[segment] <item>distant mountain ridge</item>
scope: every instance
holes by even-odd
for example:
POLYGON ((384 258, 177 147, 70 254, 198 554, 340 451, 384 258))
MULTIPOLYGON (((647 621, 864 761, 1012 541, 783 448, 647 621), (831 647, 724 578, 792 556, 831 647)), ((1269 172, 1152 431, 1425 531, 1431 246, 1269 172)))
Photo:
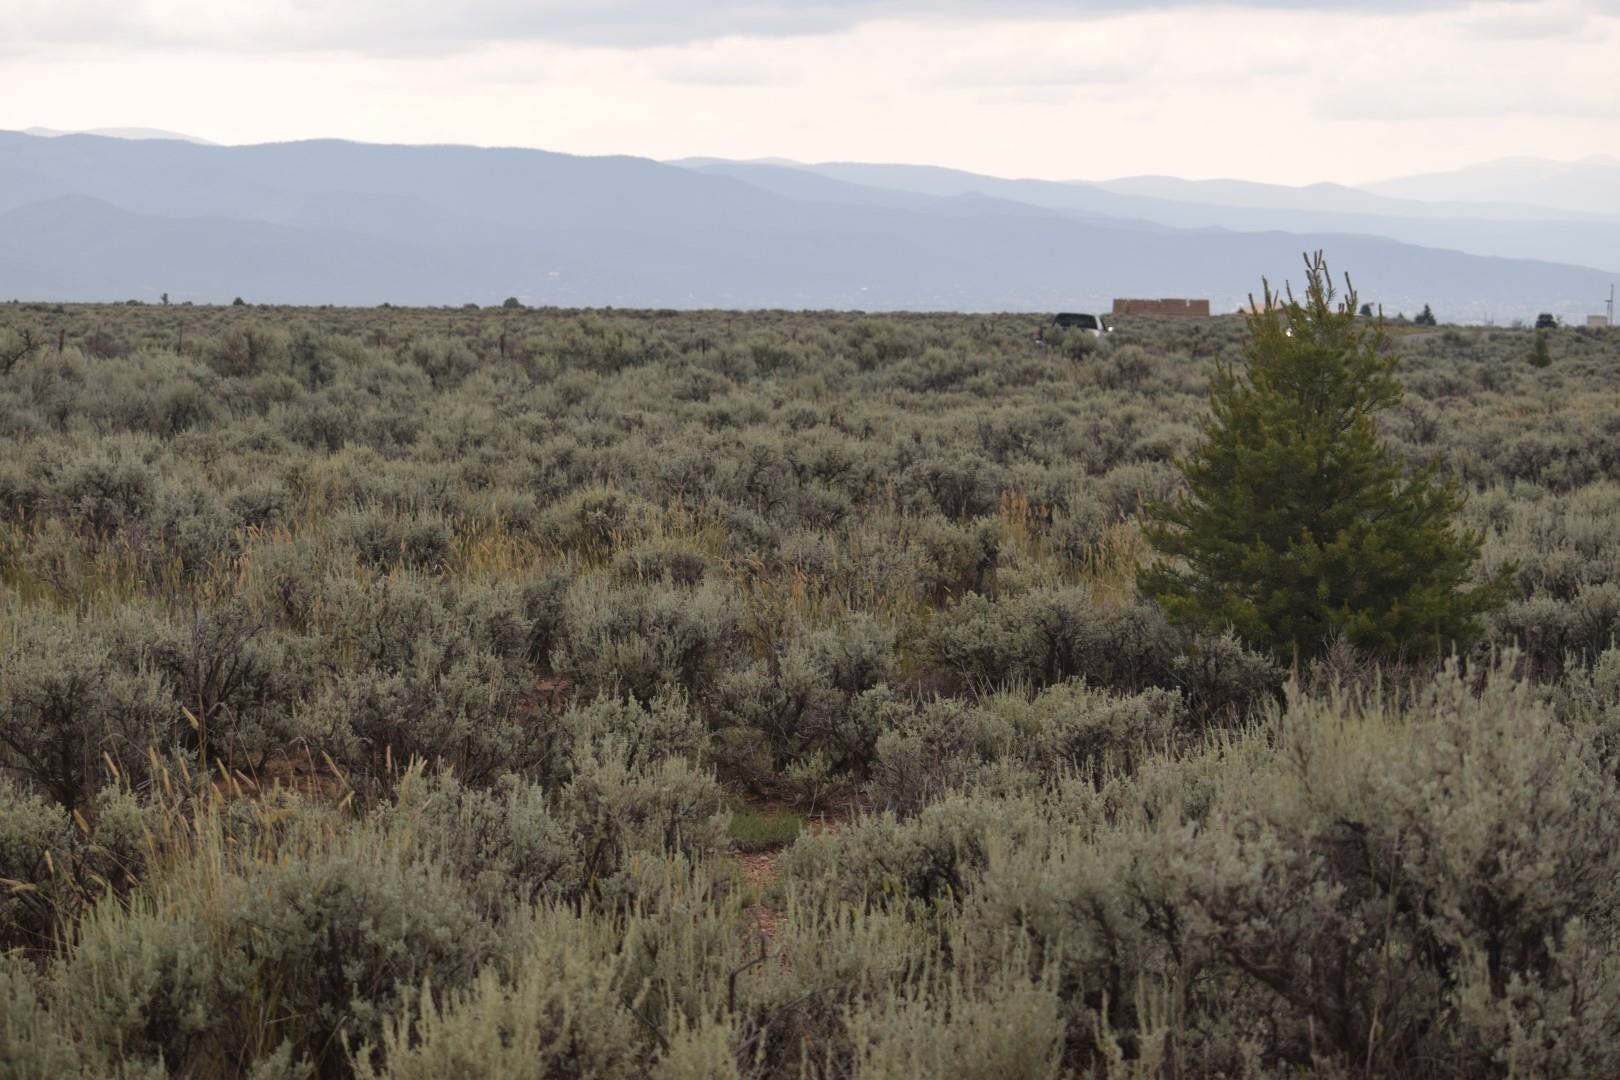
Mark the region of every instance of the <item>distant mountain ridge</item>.
POLYGON ((1098 182, 1077 181, 1011 180, 938 167, 855 163, 800 164, 788 169, 754 163, 701 159, 690 167, 729 175, 780 190, 784 171, 856 185, 844 191, 897 191, 937 198, 959 198, 970 194, 1022 202, 1075 217, 1122 219, 1174 228, 1220 228, 1247 232, 1280 230, 1304 233, 1366 234, 1485 256, 1534 259, 1606 268, 1620 267, 1620 218, 1562 212, 1526 204, 1439 202, 1376 195, 1340 185, 1321 184, 1295 188, 1241 181, 1190 181, 1164 177, 1140 177, 1098 182))
POLYGON ((898 179, 883 166, 826 167, 713 161, 672 165, 634 157, 581 157, 536 150, 363 144, 331 140, 240 146, 72 135, 47 138, 0 131, 0 298, 117 300, 170 294, 174 300, 370 304, 494 303, 511 294, 535 305, 1000 310, 1096 309, 1118 296, 1205 295, 1218 310, 1233 310, 1266 275, 1275 282, 1298 274, 1300 252, 1324 246, 1337 267, 1352 271, 1364 297, 1394 312, 1430 304, 1445 318, 1584 312, 1610 276, 1576 265, 1466 255, 1328 227, 1289 232, 1266 226, 1265 209, 1219 208, 1260 227, 1240 230, 1207 220, 1209 207, 1082 185, 986 178, 945 170, 911 170, 898 179))
POLYGON ((1164 176, 1139 176, 1096 182, 1093 186, 1121 194, 1232 207, 1282 209, 1427 219, 1478 218, 1485 216, 1499 220, 1545 220, 1559 216, 1620 222, 1620 208, 1608 214, 1564 210, 1531 202, 1484 202, 1449 198, 1439 189, 1427 196, 1384 195, 1353 186, 1324 182, 1295 187, 1238 180, 1187 180, 1164 176))
POLYGON ((1527 201, 1559 210, 1612 216, 1620 214, 1620 156, 1597 154, 1570 163, 1530 157, 1511 157, 1454 170, 1404 177, 1363 185, 1366 191, 1398 197, 1422 199, 1435 198, 1437 192, 1445 192, 1443 197, 1463 202, 1527 201))
POLYGON ((56 137, 75 134, 134 140, 165 140, 189 142, 204 145, 218 145, 210 141, 194 136, 160 129, 137 127, 117 127, 76 130, 62 130, 43 127, 31 127, 23 130, 23 134, 45 137, 56 137))

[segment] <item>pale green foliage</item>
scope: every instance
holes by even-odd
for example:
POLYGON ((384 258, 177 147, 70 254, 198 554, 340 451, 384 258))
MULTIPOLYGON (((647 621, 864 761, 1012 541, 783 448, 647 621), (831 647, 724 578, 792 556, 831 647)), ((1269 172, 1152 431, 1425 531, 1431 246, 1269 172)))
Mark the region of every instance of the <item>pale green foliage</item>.
POLYGON ((707 583, 689 589, 670 584, 651 584, 633 587, 577 587, 569 592, 564 611, 565 629, 562 643, 553 652, 549 662, 554 668, 573 672, 591 692, 601 691, 628 695, 646 703, 655 697, 660 687, 673 686, 695 694, 709 689, 723 658, 738 644, 740 628, 738 608, 732 596, 707 583))
POLYGON ((26 959, 19 955, 0 953, 0 1074, 15 1080, 65 1080, 93 1075, 85 1070, 80 1048, 71 1040, 64 1038, 57 1017, 47 1010, 37 988, 37 973, 26 959))
POLYGON ((165 715, 170 698, 157 674, 144 665, 117 665, 97 628, 71 615, 26 608, 12 617, 0 615, 6 624, 0 635, 0 767, 27 780, 69 808, 85 804, 106 774, 104 754, 124 763, 139 763, 149 749, 161 745, 178 710, 165 715))
POLYGON ((1177 498, 1213 378, 1242 359, 1244 328, 1232 320, 1125 320, 1106 348, 1032 348, 1030 316, 0 306, 0 342, 35 336, 0 379, 0 952, 0 1074, 97 1078, 559 1075, 840 1079, 896 1075, 1260 1078, 1609 1077, 1620 1074, 1614 835, 1620 759, 1620 591, 1611 335, 1559 333, 1546 370, 1528 366, 1529 333, 1458 328, 1401 341, 1406 399, 1378 416, 1377 434, 1403 477, 1430 466, 1472 493, 1459 526, 1483 537, 1475 585, 1516 564, 1510 602, 1482 622, 1488 645, 1438 681, 1431 664, 1381 668, 1340 639, 1285 692, 1280 668, 1230 635, 1185 632, 1133 593, 1144 506, 1177 498), (731 835, 781 857, 732 859, 731 835))
POLYGON ((0 949, 26 946, 43 947, 49 943, 59 909, 68 901, 62 876, 55 871, 58 864, 70 868, 79 840, 68 812, 47 799, 18 790, 9 780, 0 779, 0 949))
POLYGON ((1061 1058, 1064 1029, 1062 1000, 1052 986, 1029 982, 1014 969, 1002 968, 979 985, 964 988, 958 976, 943 980, 943 985, 924 985, 853 1012, 849 1019, 850 1034, 857 1048, 853 1076, 875 1078, 908 1076, 963 1080, 992 1076, 1020 1080, 1057 1080, 1064 1075, 1061 1058))
POLYGON ((439 1006, 425 985, 415 1011, 387 1024, 376 1051, 362 1049, 360 1076, 406 1080, 460 1080, 477 1075, 542 1080, 583 1076, 632 1076, 646 1060, 637 1023, 620 995, 623 962, 612 936, 586 921, 553 910, 540 912, 518 942, 510 981, 488 968, 469 988, 451 995, 439 1006))

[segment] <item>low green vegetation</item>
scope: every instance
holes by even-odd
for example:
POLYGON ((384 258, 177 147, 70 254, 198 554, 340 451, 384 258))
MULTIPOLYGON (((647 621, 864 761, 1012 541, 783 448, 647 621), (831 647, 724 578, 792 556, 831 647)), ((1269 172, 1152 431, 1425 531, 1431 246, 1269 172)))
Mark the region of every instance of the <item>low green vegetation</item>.
POLYGON ((730 820, 728 833, 733 851, 754 852, 780 848, 794 841, 804 829, 805 823, 803 816, 791 810, 768 810, 744 808, 733 810, 730 820))
POLYGON ((3 1077, 613 1077, 1602 1078, 1620 1075, 1620 383, 1620 334, 1576 329, 1547 336, 1542 367, 1529 331, 1446 328, 1401 340, 1398 370, 1376 336, 1353 338, 1378 393, 1358 419, 1356 469, 1379 498, 1414 493, 1461 547, 1436 553, 1452 599, 1491 594, 1416 649, 1385 615, 1341 621, 1336 595, 1293 624, 1182 608, 1143 572, 1189 572, 1148 507, 1201 506, 1199 462, 1251 364, 1297 356, 1238 320, 1124 320, 1109 341, 1034 343, 1038 319, 1014 316, 12 305, 0 305, 0 1068, 3 1077), (774 878, 750 881, 735 855, 774 850, 774 878))

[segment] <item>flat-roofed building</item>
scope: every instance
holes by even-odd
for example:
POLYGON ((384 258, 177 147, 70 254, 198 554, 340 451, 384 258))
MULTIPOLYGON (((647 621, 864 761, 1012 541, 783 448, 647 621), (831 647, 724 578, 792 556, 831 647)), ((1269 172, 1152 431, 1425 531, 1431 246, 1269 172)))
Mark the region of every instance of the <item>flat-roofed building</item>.
POLYGON ((1158 299, 1123 299, 1115 298, 1112 311, 1115 316, 1130 315, 1144 315, 1191 318, 1207 318, 1211 315, 1210 302, 1206 299, 1162 298, 1158 299))

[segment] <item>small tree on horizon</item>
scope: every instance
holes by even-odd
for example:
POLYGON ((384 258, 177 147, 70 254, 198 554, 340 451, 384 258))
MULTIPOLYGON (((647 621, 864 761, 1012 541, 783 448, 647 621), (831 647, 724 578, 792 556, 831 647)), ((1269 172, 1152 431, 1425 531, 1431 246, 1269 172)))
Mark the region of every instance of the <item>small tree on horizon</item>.
POLYGON ((1483 538, 1454 524, 1465 498, 1453 483, 1439 479, 1436 462, 1407 476, 1378 438, 1374 416, 1400 402, 1403 393, 1382 321, 1357 320, 1356 296, 1347 277, 1345 302, 1336 303, 1327 265, 1320 253, 1307 259, 1304 301, 1264 291, 1266 303, 1247 319, 1250 337, 1241 366, 1221 365, 1213 381, 1203 439, 1180 464, 1187 487, 1177 499, 1150 507, 1145 534, 1162 556, 1139 577, 1140 588, 1177 622, 1209 630, 1232 628, 1242 639, 1283 659, 1308 660, 1341 635, 1354 646, 1385 657, 1435 653, 1475 638, 1480 614, 1504 602, 1511 566, 1484 585, 1469 586, 1483 538))
POLYGON ((1415 325, 1433 326, 1437 326, 1437 320, 1433 313, 1429 304, 1425 303, 1421 311, 1413 320, 1415 325))

